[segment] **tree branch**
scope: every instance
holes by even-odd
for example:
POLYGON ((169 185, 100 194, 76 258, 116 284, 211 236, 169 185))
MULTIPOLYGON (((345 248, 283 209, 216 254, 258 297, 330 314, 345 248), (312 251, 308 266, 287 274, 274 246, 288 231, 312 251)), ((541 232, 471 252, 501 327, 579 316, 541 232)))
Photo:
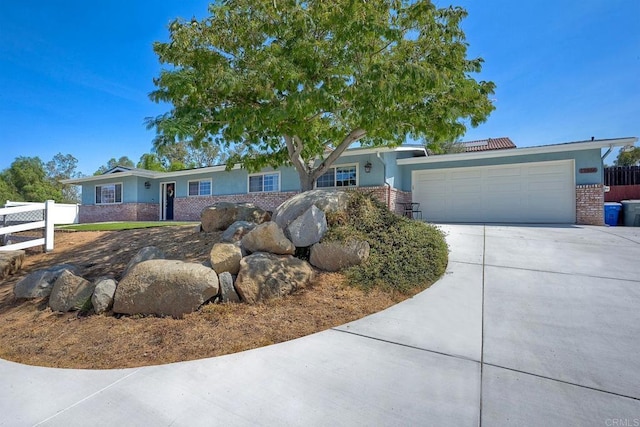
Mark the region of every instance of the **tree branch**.
POLYGON ((319 166, 313 172, 313 178, 314 180, 326 172, 329 168, 351 144, 366 136, 366 130, 358 128, 351 131, 339 144, 319 166))

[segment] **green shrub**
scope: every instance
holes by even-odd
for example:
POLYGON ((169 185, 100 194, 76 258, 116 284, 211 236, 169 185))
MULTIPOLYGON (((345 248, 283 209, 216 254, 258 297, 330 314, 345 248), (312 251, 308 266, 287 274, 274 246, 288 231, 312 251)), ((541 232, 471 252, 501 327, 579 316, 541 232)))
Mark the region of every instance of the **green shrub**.
POLYGON ((448 249, 444 236, 440 230, 431 225, 399 216, 389 211, 386 206, 370 195, 359 192, 351 192, 348 207, 345 213, 328 216, 329 229, 324 241, 339 240, 343 241, 354 240, 366 240, 370 245, 370 257, 366 263, 347 269, 345 273, 350 284, 365 289, 371 289, 375 287, 407 293, 413 290, 426 288, 439 278, 445 271, 448 260, 448 249))

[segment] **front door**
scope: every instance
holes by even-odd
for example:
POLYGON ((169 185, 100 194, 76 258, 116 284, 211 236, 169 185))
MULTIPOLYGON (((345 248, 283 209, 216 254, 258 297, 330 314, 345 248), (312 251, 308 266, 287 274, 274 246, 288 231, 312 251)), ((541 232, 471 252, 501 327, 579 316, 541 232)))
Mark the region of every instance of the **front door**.
POLYGON ((161 208, 162 206, 161 217, 162 220, 169 220, 169 221, 174 219, 174 210, 175 188, 175 182, 170 182, 161 184, 162 201, 161 208))

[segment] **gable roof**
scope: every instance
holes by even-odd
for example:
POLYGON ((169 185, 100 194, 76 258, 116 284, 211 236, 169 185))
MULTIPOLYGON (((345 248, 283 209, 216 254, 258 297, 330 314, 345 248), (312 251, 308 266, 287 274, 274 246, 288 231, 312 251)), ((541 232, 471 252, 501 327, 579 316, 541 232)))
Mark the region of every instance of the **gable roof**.
POLYGON ((464 146, 465 152, 474 152, 495 150, 510 149, 516 148, 516 145, 507 137, 500 137, 498 138, 490 138, 482 140, 468 141, 460 143, 464 146))

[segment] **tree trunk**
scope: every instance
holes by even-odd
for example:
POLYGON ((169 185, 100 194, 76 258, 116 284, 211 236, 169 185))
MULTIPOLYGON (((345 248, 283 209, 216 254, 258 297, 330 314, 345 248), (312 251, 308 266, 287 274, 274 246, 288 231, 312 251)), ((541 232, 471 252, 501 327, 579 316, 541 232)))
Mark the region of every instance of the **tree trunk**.
POLYGON ((314 183, 313 172, 311 171, 308 172, 303 170, 303 171, 298 170, 298 173, 300 178, 301 192, 305 192, 313 189, 314 187, 314 183))

